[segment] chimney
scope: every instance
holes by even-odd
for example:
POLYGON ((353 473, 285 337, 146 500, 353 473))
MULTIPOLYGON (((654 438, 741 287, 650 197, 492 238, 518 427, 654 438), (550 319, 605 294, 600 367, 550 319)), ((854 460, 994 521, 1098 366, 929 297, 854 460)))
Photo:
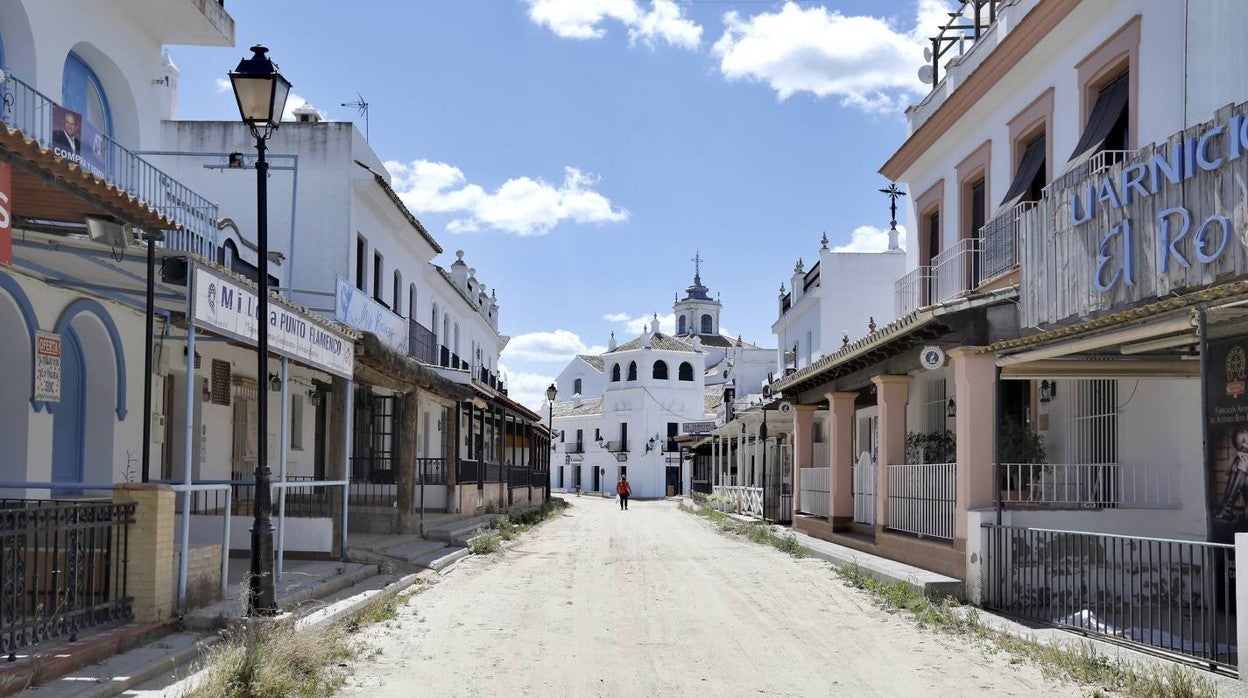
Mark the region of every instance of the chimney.
POLYGON ((466 288, 469 273, 467 265, 463 260, 464 250, 457 250, 455 254, 457 259, 451 266, 451 273, 452 277, 461 288, 466 288))
POLYGON ((317 123, 323 121, 323 117, 315 107, 309 103, 306 103, 292 111, 295 122, 312 123, 317 123))
POLYGON ((608 344, 608 350, 611 351, 615 350, 617 346, 616 340, 614 332, 611 332, 608 344))
POLYGON ((792 305, 796 305, 797 301, 802 295, 802 290, 805 273, 803 261, 800 257, 796 262, 790 284, 791 292, 791 301, 792 305))
POLYGON ((161 87, 161 118, 165 120, 176 120, 178 116, 178 82, 180 71, 173 62, 169 52, 167 48, 162 50, 161 61, 161 71, 158 77, 152 80, 153 84, 161 87))

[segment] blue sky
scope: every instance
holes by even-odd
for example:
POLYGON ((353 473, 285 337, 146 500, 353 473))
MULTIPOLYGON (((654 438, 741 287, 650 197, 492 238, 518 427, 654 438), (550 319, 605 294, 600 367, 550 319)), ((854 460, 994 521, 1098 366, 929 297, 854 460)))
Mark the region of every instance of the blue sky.
POLYGON ((380 0, 352 3, 311 0, 300 2, 228 2, 237 29, 235 49, 174 47, 173 56, 181 71, 179 116, 190 119, 237 119, 233 99, 216 85, 254 42, 266 44, 298 95, 335 120, 361 120, 347 103, 360 94, 371 104, 371 145, 390 166, 400 195, 447 251, 443 265, 461 248, 482 281, 499 292, 503 333, 514 337, 503 357, 514 394, 529 404, 573 354, 604 346, 611 330, 626 338, 640 317, 670 314, 673 295, 690 283, 694 251, 704 256, 703 280, 724 301, 723 327, 753 342, 772 347, 777 291, 799 256, 814 257, 824 230, 834 246, 882 250, 883 239, 872 230, 887 227, 887 201, 876 190, 885 183, 876 170, 905 137, 903 107, 921 96, 922 37, 930 36, 945 9, 943 0, 846 0, 793 3, 739 0, 380 0))

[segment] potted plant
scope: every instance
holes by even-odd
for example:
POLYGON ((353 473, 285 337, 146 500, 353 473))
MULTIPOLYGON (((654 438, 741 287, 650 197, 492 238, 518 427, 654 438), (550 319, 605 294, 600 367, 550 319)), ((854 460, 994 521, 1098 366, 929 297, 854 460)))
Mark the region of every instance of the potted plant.
POLYGON ((1003 421, 1000 426, 998 436, 998 461, 1003 467, 1001 475, 1001 498, 1002 502, 1025 501, 1035 476, 1043 473, 1044 468, 1024 467, 1009 467, 1046 463, 1047 455, 1043 437, 1017 421, 1003 421))

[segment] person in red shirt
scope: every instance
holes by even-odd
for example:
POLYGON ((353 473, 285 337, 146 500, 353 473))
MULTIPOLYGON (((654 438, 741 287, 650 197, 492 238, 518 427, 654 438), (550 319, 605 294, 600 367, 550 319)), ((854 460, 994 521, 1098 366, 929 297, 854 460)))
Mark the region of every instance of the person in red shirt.
POLYGON ((621 475, 620 479, 617 482, 616 489, 619 496, 620 506, 621 510, 628 510, 628 499, 631 493, 631 487, 627 479, 626 475, 621 475))

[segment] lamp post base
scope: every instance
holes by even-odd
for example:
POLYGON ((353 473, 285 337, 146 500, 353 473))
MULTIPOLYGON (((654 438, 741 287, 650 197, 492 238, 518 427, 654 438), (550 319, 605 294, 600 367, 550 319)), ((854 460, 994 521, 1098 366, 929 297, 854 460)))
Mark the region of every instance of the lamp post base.
POLYGON ((268 521, 255 523, 251 532, 251 567, 248 581, 249 589, 249 602, 247 615, 252 616, 274 616, 278 614, 274 576, 274 529, 268 521))

